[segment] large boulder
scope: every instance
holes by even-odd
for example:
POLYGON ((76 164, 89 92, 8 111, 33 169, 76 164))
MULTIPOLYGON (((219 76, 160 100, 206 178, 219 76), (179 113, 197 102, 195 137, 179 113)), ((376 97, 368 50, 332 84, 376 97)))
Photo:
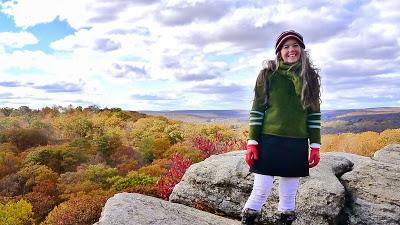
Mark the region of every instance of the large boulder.
MULTIPOLYGON (((186 172, 180 183, 176 185, 170 197, 170 201, 179 203, 194 207, 200 206, 219 213, 239 218, 242 209, 252 189, 252 185, 254 177, 253 174, 249 173, 248 168, 244 161, 245 151, 235 151, 224 154, 212 156, 202 162, 192 165, 186 172)), ((342 216, 342 212, 345 202, 345 190, 337 177, 352 169, 353 163, 345 157, 339 155, 329 154, 322 154, 320 165, 311 171, 310 177, 302 178, 298 193, 297 206, 299 218, 295 224, 334 224, 341 220, 342 216)), ((274 186, 272 192, 263 209, 262 221, 266 223, 272 223, 271 217, 275 213, 278 202, 278 188, 279 179, 275 179, 274 186)))
POLYGON ((251 191, 253 180, 253 175, 249 173, 247 165, 242 162, 244 155, 243 151, 235 151, 220 155, 214 155, 199 163, 191 165, 183 177, 180 183, 176 185, 169 199, 171 201, 191 206, 199 206, 213 210, 217 213, 223 213, 227 215, 232 215, 238 217, 245 201, 251 191))
POLYGON ((182 205, 166 201, 156 198, 134 193, 119 193, 108 200, 102 212, 99 222, 98 222, 93 225, 187 225, 191 224, 202 225, 240 225, 239 221, 229 219, 212 214, 182 205))
MULTIPOLYGON (((310 170, 310 176, 308 177, 301 178, 297 196, 296 207, 298 214, 298 218, 294 224, 298 225, 299 224, 305 225, 314 224, 324 225, 339 224, 343 224, 345 220, 343 216, 343 209, 346 199, 346 191, 338 178, 353 168, 354 163, 344 156, 330 153, 321 154, 321 159, 319 165, 310 170)), ((276 199, 273 204, 273 207, 267 208, 269 212, 269 218, 271 213, 275 211, 278 203, 278 192, 276 186, 274 196, 276 199)))
POLYGON ((378 151, 374 153, 373 159, 378 161, 385 162, 397 165, 400 165, 400 144, 391 144, 393 145, 389 145, 378 151))
POLYGON ((400 145, 390 145, 375 153, 372 159, 366 157, 351 155, 346 156, 356 164, 352 171, 345 174, 341 177, 342 182, 346 189, 348 194, 347 202, 345 210, 350 224, 374 224, 396 225, 400 224, 400 163, 400 145))

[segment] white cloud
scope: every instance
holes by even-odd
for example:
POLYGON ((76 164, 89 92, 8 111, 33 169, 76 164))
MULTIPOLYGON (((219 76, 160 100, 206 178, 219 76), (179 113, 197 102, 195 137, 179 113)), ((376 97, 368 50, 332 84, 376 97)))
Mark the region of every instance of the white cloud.
POLYGON ((0 32, 0 47, 23 48, 24 46, 38 43, 38 39, 31 33, 23 31, 21 32, 0 32))
POLYGON ((400 19, 399 11, 400 7, 400 2, 396 0, 378 1, 380 0, 372 0, 362 8, 367 12, 371 14, 373 14, 380 19, 394 22, 398 22, 400 19))
POLYGON ((50 43, 50 47, 58 51, 72 51, 76 49, 83 48, 89 48, 93 43, 94 36, 96 35, 95 33, 91 32, 87 29, 81 29, 73 34, 66 37, 60 40, 50 43))
POLYGON ((10 0, 12 1, 7 1, 1 4, 2 8, 2 12, 7 14, 13 16, 16 26, 25 28, 33 26, 42 23, 48 23, 52 21, 59 16, 67 4, 64 4, 68 1, 37 0, 35 1, 23 0, 10 0))
POLYGON ((49 0, 37 0, 33 1, 29 0, 12 0, 1 3, 3 13, 13 16, 16 26, 24 28, 32 27, 38 24, 48 23, 57 18, 60 20, 66 20, 74 29, 78 29, 93 25, 94 23, 90 22, 91 19, 97 16, 96 8, 101 6, 108 5, 108 2, 104 2, 95 0, 83 0, 75 1, 61 0, 57 1, 49 0))
MULTIPOLYGON (((316 65, 322 69, 324 107, 346 107, 360 100, 360 105, 369 105, 360 95, 353 95, 351 101, 342 104, 338 99, 358 89, 360 84, 367 90, 373 88, 376 81, 380 86, 374 96, 390 96, 400 98, 389 89, 385 91, 384 84, 400 73, 400 54, 399 1, 354 1, 350 0, 334 1, 262 1, 215 1, 207 0, 121 1, 87 0, 78 1, 26 0, 14 0, 2 3, 2 12, 11 15, 18 27, 26 28, 48 23, 57 18, 66 21, 76 32, 50 44, 55 54, 23 50, 24 46, 41 41, 28 32, 0 33, 0 60, 0 73, 8 81, 22 80, 38 85, 79 84, 83 92, 79 97, 71 93, 62 99, 49 95, 55 101, 96 102, 100 105, 111 106, 115 104, 145 109, 182 107, 201 108, 206 104, 208 108, 236 107, 236 103, 249 98, 255 78, 263 60, 274 58, 274 42, 279 33, 286 29, 294 29, 303 34, 307 46, 316 65), (14 67, 44 71, 40 76, 33 74, 8 75, 4 71, 14 67), (171 96, 186 96, 182 100, 162 99, 163 93, 167 93, 171 96), (223 94, 217 90, 228 92, 229 88, 241 90, 231 96, 223 94), (148 103, 151 97, 160 99, 156 106, 148 103), (7 52, 4 47, 23 48, 19 51, 7 52), (224 99, 219 101, 210 101, 212 96, 224 99), (131 99, 134 94, 142 99, 131 99), (186 99, 191 99, 192 103, 186 103, 186 99)), ((44 91, 28 87, 36 97, 46 97, 44 91)))

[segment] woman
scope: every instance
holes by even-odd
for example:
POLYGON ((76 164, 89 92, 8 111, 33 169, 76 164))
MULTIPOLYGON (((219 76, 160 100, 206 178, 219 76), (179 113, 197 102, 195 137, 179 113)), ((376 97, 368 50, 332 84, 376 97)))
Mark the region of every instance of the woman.
POLYGON ((251 172, 255 173, 253 188, 251 194, 244 207, 242 215, 242 224, 252 225, 260 214, 262 206, 271 192, 274 176, 279 176, 279 202, 276 221, 280 224, 291 224, 296 219, 295 210, 295 201, 300 177, 309 176, 309 169, 317 165, 319 160, 321 118, 320 107, 320 77, 317 69, 313 67, 305 48, 303 37, 291 29, 280 34, 276 41, 275 46, 276 60, 264 61, 264 69, 260 71, 256 83, 253 105, 250 113, 249 132, 249 137, 246 154, 246 160, 251 172), (312 149, 308 158, 309 147, 312 149))

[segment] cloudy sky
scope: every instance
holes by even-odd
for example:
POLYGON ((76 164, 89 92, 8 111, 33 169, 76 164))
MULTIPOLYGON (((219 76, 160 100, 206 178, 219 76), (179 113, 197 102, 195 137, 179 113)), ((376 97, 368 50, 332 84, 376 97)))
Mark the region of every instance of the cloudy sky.
POLYGON ((364 108, 390 106, 400 106, 400 0, 330 0, 279 1, 243 0, 15 0, 8 1, 0 0, 0 107, 17 107, 24 105, 34 108, 56 105, 86 106, 95 104, 101 107, 118 107, 127 110, 237 109, 250 109, 253 85, 263 60, 274 58, 274 41, 282 30, 293 29, 303 34, 306 46, 315 64, 321 69, 322 85, 322 109, 364 108))

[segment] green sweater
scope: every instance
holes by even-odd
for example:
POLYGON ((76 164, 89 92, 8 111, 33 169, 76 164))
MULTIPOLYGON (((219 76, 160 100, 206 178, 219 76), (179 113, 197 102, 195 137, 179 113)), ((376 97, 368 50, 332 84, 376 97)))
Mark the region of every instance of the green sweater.
POLYGON ((281 61, 279 67, 276 71, 261 71, 257 79, 252 109, 250 113, 249 132, 249 139, 258 141, 261 132, 265 134, 269 134, 286 137, 297 138, 309 138, 310 143, 321 143, 320 129, 321 127, 321 114, 319 108, 313 111, 310 107, 305 110, 302 108, 301 99, 302 81, 299 75, 301 70, 301 64, 290 65, 286 64, 281 61))

